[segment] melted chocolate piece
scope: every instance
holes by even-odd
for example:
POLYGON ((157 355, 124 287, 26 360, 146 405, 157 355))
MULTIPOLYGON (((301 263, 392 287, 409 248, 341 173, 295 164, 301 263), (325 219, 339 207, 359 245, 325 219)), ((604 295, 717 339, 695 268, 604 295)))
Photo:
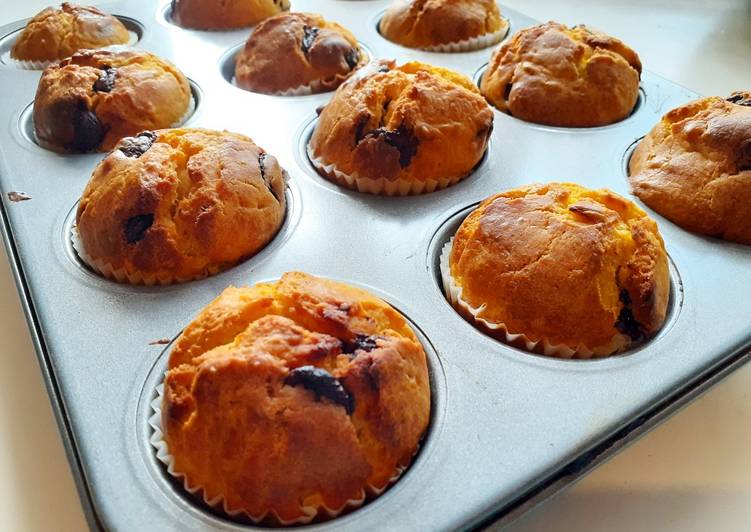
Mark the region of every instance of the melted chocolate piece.
POLYGON ((126 156, 132 158, 140 158, 153 144, 157 140, 157 135, 151 131, 144 131, 133 137, 125 137, 120 143, 118 149, 126 156))
POLYGON ((154 215, 150 213, 148 214, 143 214, 134 216, 128 219, 125 224, 124 231, 125 238, 128 244, 132 244, 137 242, 144 238, 146 231, 152 226, 154 219, 154 215))
POLYGON ((355 48, 351 48, 345 56, 345 60, 350 69, 354 69, 357 65, 359 61, 359 51, 355 48))
POLYGON ((92 89, 98 92, 103 92, 108 93, 112 91, 115 84, 115 80, 117 72, 114 68, 104 67, 100 76, 94 84, 92 89))
POLYGON ((344 388, 340 381, 323 368, 308 365, 299 367, 291 371, 285 379, 284 384, 291 386, 302 386, 315 394, 317 400, 323 397, 331 401, 336 404, 343 406, 348 414, 352 414, 354 410, 354 400, 344 388))
POLYGON ((321 116, 320 115, 323 111, 325 109, 326 105, 325 104, 317 107, 315 110, 317 116, 321 116))
POLYGON ((414 134, 413 130, 401 124, 396 130, 392 131, 381 128, 376 129, 367 133, 365 137, 383 137, 385 142, 399 151, 399 163, 402 168, 407 167, 417 152, 419 144, 419 140, 414 134))
POLYGON ((361 142, 365 135, 365 128, 370 120, 370 114, 364 114, 359 117, 356 124, 355 131, 355 145, 359 144, 360 140, 361 142))
POLYGON ((615 323, 614 326, 618 331, 630 337, 635 342, 643 341, 646 337, 643 327, 636 319, 631 308, 632 301, 627 290, 621 288, 619 298, 623 306, 615 323))
POLYGON ((353 340, 343 342, 343 353, 348 354, 353 354, 360 350, 367 352, 369 352, 377 348, 377 341, 378 337, 371 335, 357 334, 353 340))
POLYGON ((277 201, 281 201, 280 200, 273 188, 271 183, 267 176, 266 171, 266 166, 265 162, 268 156, 265 152, 261 152, 258 156, 258 161, 261 177, 266 185, 269 191, 274 197, 277 201))
POLYGON ((744 96, 744 94, 740 93, 736 93, 725 99, 727 101, 739 105, 747 106, 751 106, 751 97, 744 96))
POLYGON ((65 147, 67 149, 80 152, 88 152, 98 147, 105 135, 105 128, 94 112, 89 109, 85 101, 79 100, 72 115, 73 131, 73 141, 65 147))
POLYGON ((319 32, 319 28, 305 25, 303 28, 303 37, 301 43, 301 49, 303 53, 307 55, 315 40, 319 32))

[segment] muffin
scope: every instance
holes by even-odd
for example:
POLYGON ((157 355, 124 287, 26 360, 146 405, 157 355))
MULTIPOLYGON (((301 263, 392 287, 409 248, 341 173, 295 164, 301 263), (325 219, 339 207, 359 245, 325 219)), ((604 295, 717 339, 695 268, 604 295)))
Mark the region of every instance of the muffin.
POLYGON ((553 126, 580 127, 602 126, 620 121, 630 115, 638 99, 641 65, 638 55, 621 41, 583 26, 570 28, 555 22, 548 23, 521 30, 495 50, 481 82, 481 91, 490 102, 501 111, 526 121, 553 126))
POLYGON ((30 20, 13 46, 10 53, 11 58, 33 68, 41 68, 46 64, 66 58, 80 50, 102 48, 107 46, 128 44, 131 40, 131 35, 123 24, 115 17, 105 13, 92 6, 81 6, 63 2, 59 9, 49 7, 40 12, 30 20))
POLYGON ((349 31, 338 24, 326 21, 321 15, 306 13, 284 13, 265 20, 256 27, 236 59, 235 77, 237 86, 250 91, 268 94, 287 95, 311 94, 335 89, 356 69, 367 62, 367 56, 361 49, 356 39, 349 31))
POLYGON ((317 125, 309 143, 308 152, 312 162, 319 172, 344 187, 375 194, 396 195, 418 194, 444 188, 466 177, 480 161, 486 149, 493 125, 493 113, 470 80, 452 71, 412 61, 397 68, 394 62, 382 60, 370 63, 359 70, 339 87, 328 104, 321 110, 317 125))
POLYGON ((488 198, 464 220, 453 239, 444 250, 441 267, 445 290, 455 308, 469 321, 485 332, 507 343, 549 356, 584 358, 607 356, 634 346, 655 335, 665 321, 670 288, 668 261, 663 242, 655 222, 633 203, 607 190, 590 190, 571 183, 552 183, 545 185, 533 185, 507 191, 488 198))
POLYGON ((361 289, 297 272, 284 274, 280 281, 241 288, 229 287, 191 322, 182 334, 171 353, 161 401, 154 442, 170 473, 182 478, 189 491, 203 490, 203 500, 216 504, 221 501, 226 512, 271 524, 291 524, 334 516, 385 490, 410 463, 428 426, 431 404, 425 351, 404 318, 388 304, 361 289))
POLYGON ((265 152, 250 139, 240 134, 198 129, 166 129, 123 139, 96 167, 78 205, 74 243, 80 257, 95 270, 108 278, 133 284, 166 284, 202 278, 232 266, 260 251, 279 230, 285 215, 285 172, 274 157, 265 152))
POLYGON ((644 139, 638 145, 629 162, 629 178, 634 193, 651 208, 687 230, 744 244, 751 245, 751 132, 751 92, 735 92, 727 99, 716 97, 702 98, 668 112, 644 139))
POLYGON ((256 24, 267 18, 289 9, 289 0, 171 0, 171 18, 179 26, 192 29, 217 30, 241 28, 256 24))
POLYGON ((406 47, 441 52, 457 52, 474 50, 487 47, 499 42, 507 33, 509 24, 501 15, 496 0, 395 0, 380 20, 379 31, 387 39, 406 47))
POLYGON ((109 151, 122 137, 134 135, 143 130, 177 126, 188 117, 193 105, 191 89, 187 78, 171 63, 145 51, 127 50, 118 51, 102 50, 95 51, 87 50, 46 68, 39 82, 34 102, 33 116, 36 139, 41 146, 59 152, 109 151))

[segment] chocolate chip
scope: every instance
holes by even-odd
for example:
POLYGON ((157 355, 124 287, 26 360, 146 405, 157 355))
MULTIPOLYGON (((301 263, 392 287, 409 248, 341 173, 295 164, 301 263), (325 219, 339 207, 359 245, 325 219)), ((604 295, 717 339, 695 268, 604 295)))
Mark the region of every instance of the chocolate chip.
POLYGON ((751 95, 738 92, 731 95, 730 97, 726 98, 726 101, 739 105, 747 106, 751 106, 751 95))
POLYGON ((97 80, 93 85, 93 89, 98 92, 103 92, 108 93, 112 91, 115 84, 116 72, 115 68, 105 67, 97 80))
POLYGON ((146 231, 152 226, 154 219, 154 215, 151 213, 147 214, 144 214, 133 216, 126 221, 124 229, 125 238, 128 244, 132 244, 137 242, 144 238, 146 231))
POLYGON ((296 368, 291 371, 285 379, 284 384, 291 386, 296 386, 300 385, 314 393, 317 401, 323 397, 339 405, 343 406, 349 415, 354 411, 354 400, 343 387, 340 381, 323 368, 308 365, 296 368))
POLYGON ((301 43, 301 50, 306 54, 308 53, 313 44, 313 43, 319 32, 319 28, 305 25, 303 28, 303 37, 301 43))
POLYGON ((140 158, 153 144, 156 141, 157 137, 156 133, 149 131, 144 131, 133 137, 127 137, 121 140, 118 148, 126 157, 135 158, 140 158))
POLYGON ((354 69, 357 65, 359 61, 359 51, 355 48, 351 48, 345 56, 345 60, 350 69, 354 69))
POLYGON ((644 340, 646 336, 642 325, 636 320, 631 307, 632 302, 627 290, 621 289, 619 294, 619 298, 623 306, 614 325, 618 331, 630 337, 634 342, 638 342, 644 340))
POLYGON ((416 155, 419 144, 419 140, 411 129, 401 124, 396 130, 391 131, 383 128, 379 128, 367 133, 365 137, 383 137, 385 142, 399 151, 399 164, 403 169, 410 164, 412 158, 416 155))
POLYGON ((91 151, 99 146, 105 134, 105 129, 95 113, 89 109, 85 101, 80 100, 77 105, 72 115, 73 131, 73 141, 66 146, 66 149, 82 152, 91 151))
POLYGON ((264 181, 269 191, 274 197, 277 201, 281 201, 274 190, 270 181, 267 177, 266 170, 266 160, 268 156, 265 152, 261 152, 258 156, 258 161, 261 177, 264 181))
POLYGON ((355 128, 355 146, 364 138, 365 134, 365 128, 369 122, 371 118, 369 114, 362 114, 357 120, 355 128))
POLYGON ((387 65, 383 65, 378 68, 378 72, 384 73, 390 71, 390 67, 387 65))
POLYGON ((348 354, 353 354, 357 351, 361 350, 367 352, 369 352, 377 348, 377 341, 378 337, 371 335, 357 334, 353 341, 343 341, 343 353, 348 354))
POLYGON ((315 110, 317 116, 321 116, 320 115, 323 111, 325 109, 326 105, 325 104, 317 107, 315 110))

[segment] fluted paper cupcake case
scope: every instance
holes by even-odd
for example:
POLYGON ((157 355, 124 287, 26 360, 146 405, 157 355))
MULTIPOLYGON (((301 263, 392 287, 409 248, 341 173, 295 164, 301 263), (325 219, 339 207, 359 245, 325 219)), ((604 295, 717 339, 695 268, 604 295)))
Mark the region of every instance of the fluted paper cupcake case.
MULTIPOLYGON (((3 55, 3 62, 24 70, 42 70, 51 65, 57 63, 66 58, 48 61, 39 61, 19 60, 12 58, 9 51, 3 55)), ((110 45, 97 49, 116 51, 134 46, 138 42, 139 38, 135 32, 128 30, 130 38, 127 44, 118 44, 110 45)))
POLYGON ((606 357, 617 353, 625 349, 631 341, 623 334, 615 334, 609 344, 592 349, 582 344, 574 347, 563 344, 554 344, 544 337, 536 341, 532 340, 523 333, 514 333, 509 331, 505 323, 488 321, 479 315, 484 309, 484 305, 478 308, 471 305, 462 298, 462 288, 455 283, 450 272, 449 260, 454 238, 452 237, 443 247, 440 258, 440 271, 444 292, 454 307, 487 330, 494 336, 502 336, 506 343, 517 346, 523 346, 530 352, 543 354, 549 356, 568 359, 573 358, 587 359, 595 357, 606 357))
POLYGON ((79 259, 97 273, 108 279, 116 280, 117 282, 135 285, 144 285, 148 286, 177 284, 191 281, 217 274, 223 269, 218 266, 214 265, 208 267, 206 271, 201 275, 185 277, 180 277, 169 274, 145 274, 141 272, 129 272, 123 268, 116 268, 106 261, 95 259, 86 253, 76 226, 72 226, 70 237, 71 244, 79 259))
POLYGON ((431 52, 450 53, 465 52, 478 50, 486 48, 498 43, 507 35, 510 25, 505 17, 501 17, 503 27, 495 32, 489 33, 457 42, 447 43, 431 46, 421 48, 422 50, 431 52))
POLYGON ((318 172, 334 182, 344 187, 362 192, 376 195, 397 196, 403 196, 423 194, 446 188, 457 183, 469 175, 436 179, 427 179, 421 180, 402 178, 391 180, 384 178, 376 178, 362 177, 357 174, 350 175, 340 171, 332 164, 327 164, 321 159, 314 156, 309 142, 307 148, 309 159, 318 172))
POLYGON ((220 494, 210 497, 202 487, 191 482, 186 475, 174 469, 174 458, 169 452, 168 445, 164 439, 161 409, 165 384, 161 383, 157 386, 155 396, 150 404, 151 412, 148 422, 152 430, 149 440, 156 453, 156 457, 166 468, 168 474, 181 482, 185 490, 192 495, 199 496, 204 503, 215 510, 220 510, 233 518, 243 518, 257 524, 270 521, 286 526, 308 524, 322 513, 329 518, 336 517, 346 510, 355 509, 363 505, 368 495, 377 496, 399 479, 406 467, 399 467, 396 472, 383 487, 378 488, 370 485, 361 490, 361 495, 357 498, 348 500, 339 508, 331 509, 324 505, 319 507, 311 506, 301 506, 303 515, 293 520, 287 520, 280 518, 274 510, 260 515, 252 515, 243 509, 233 509, 228 507, 226 499, 220 494))

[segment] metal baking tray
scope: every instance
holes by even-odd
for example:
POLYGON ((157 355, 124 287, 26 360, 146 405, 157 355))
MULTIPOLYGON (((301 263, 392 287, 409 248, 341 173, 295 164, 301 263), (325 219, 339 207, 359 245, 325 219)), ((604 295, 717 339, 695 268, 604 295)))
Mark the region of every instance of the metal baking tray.
MULTIPOLYGON (((169 1, 128 0, 104 6, 108 11, 124 17, 141 38, 137 45, 172 60, 191 78, 198 106, 188 125, 237 131, 248 135, 277 158, 290 174, 289 211, 282 231, 263 252, 226 272, 204 280, 167 287, 131 287, 104 280, 81 265, 68 241, 76 202, 101 154, 59 155, 35 146, 30 119, 31 105, 40 73, 0 64, 2 123, 0 130, 0 180, 4 238, 41 365, 90 527, 127 530, 231 530, 244 528, 198 504, 165 474, 148 442, 149 403, 165 369, 167 347, 156 340, 175 337, 195 314, 229 284, 242 285, 275 278, 295 268, 368 288, 401 310, 418 330, 428 351, 433 391, 433 413, 429 431, 414 464, 390 490, 360 509, 314 528, 357 530, 387 527, 394 530, 471 528, 492 522, 505 523, 580 476, 748 359, 751 342, 751 248, 689 234, 656 214, 671 260, 672 297, 667 322, 656 339, 630 353, 596 361, 565 361, 526 354, 481 334, 453 310, 440 291, 437 266, 439 250, 474 204, 497 191, 536 181, 569 180, 591 187, 606 187, 629 197, 625 168, 632 145, 668 110, 697 96, 646 70, 638 109, 624 122, 601 128, 573 129, 536 126, 497 112, 488 154, 471 177, 448 189, 418 197, 386 198, 346 191, 316 175, 303 149, 315 123, 315 109, 332 96, 274 97, 244 92, 227 82, 232 57, 250 31, 206 32, 184 30, 169 23, 169 1), (32 200, 12 203, 8 192, 25 192, 32 200)), ((377 21, 390 1, 293 0, 292 10, 318 12, 350 28, 373 57, 418 60, 447 67, 478 79, 492 49, 456 54, 425 53, 394 45, 377 34, 377 21)), ((26 21, 22 21, 1 28, 0 58, 26 21)), ((513 32, 536 22, 510 9, 502 8, 513 32)))

